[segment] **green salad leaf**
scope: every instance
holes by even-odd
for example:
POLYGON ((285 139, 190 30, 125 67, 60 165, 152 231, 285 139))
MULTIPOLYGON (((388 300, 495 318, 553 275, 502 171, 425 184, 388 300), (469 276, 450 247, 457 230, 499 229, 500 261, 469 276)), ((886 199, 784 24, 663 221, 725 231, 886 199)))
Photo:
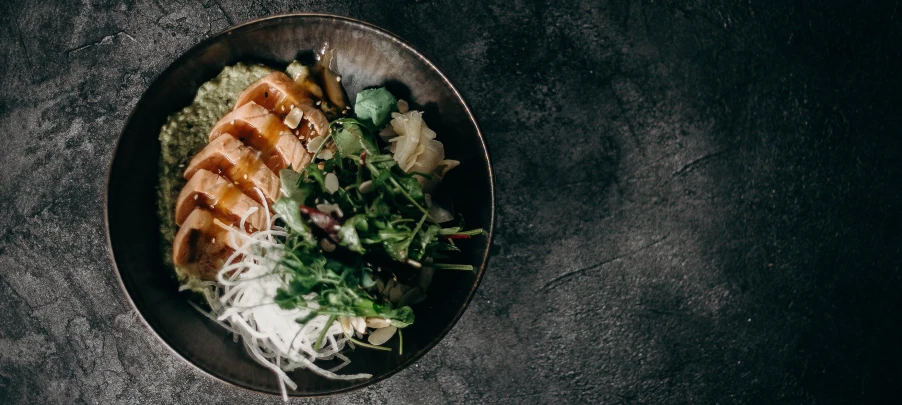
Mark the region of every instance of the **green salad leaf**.
POLYGON ((375 142, 369 130, 365 127, 363 123, 357 120, 348 118, 344 118, 336 121, 341 127, 332 133, 332 137, 340 155, 345 158, 355 156, 360 154, 364 151, 371 155, 377 155, 379 152, 375 142))
POLYGON ((338 152, 326 160, 319 159, 300 172, 287 169, 280 172, 282 197, 271 206, 286 228, 285 247, 278 265, 280 270, 288 274, 286 285, 278 290, 274 301, 282 308, 313 308, 310 313, 330 316, 332 320, 341 316, 370 316, 388 318, 395 327, 403 328, 414 323, 414 311, 408 306, 395 306, 374 288, 380 280, 410 278, 424 265, 455 270, 472 270, 472 266, 436 263, 435 259, 446 258, 445 253, 460 251, 453 241, 479 235, 483 230, 463 231, 460 226, 444 228, 430 217, 424 191, 414 175, 404 172, 390 155, 381 153, 374 132, 387 124, 393 111, 397 111, 397 100, 383 88, 362 91, 357 98, 357 118, 340 118, 330 123, 327 142, 333 142, 338 152), (326 190, 326 178, 334 175, 338 180, 339 189, 326 190))
POLYGON ((303 220, 300 213, 299 206, 292 198, 282 198, 275 202, 272 207, 273 211, 280 216, 290 230, 306 238, 311 236, 311 230, 303 220))

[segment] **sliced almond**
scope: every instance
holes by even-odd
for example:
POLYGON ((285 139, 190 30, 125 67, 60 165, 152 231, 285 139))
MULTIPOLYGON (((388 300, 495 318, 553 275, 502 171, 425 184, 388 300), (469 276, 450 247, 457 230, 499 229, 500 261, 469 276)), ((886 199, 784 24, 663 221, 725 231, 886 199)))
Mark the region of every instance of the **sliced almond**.
POLYGON ((375 329, 384 328, 391 325, 390 321, 388 319, 380 317, 366 317, 366 326, 375 329))
POLYGON ((389 299, 392 303, 396 303, 400 300, 403 295, 403 293, 401 289, 401 284, 395 282, 394 286, 389 291, 389 299))
POLYGON ((341 326, 343 330, 346 335, 349 335, 351 331, 351 323, 349 318, 347 317, 340 317, 339 320, 341 326))
POLYGON ((335 213, 339 218, 344 217, 343 212, 337 204, 326 203, 316 204, 316 209, 326 214, 330 214, 335 213))
POLYGON ((372 192, 375 189, 371 180, 366 180, 360 184, 359 189, 360 193, 365 194, 372 192))
POLYGON ((284 120, 285 125, 286 125, 292 129, 296 129, 299 125, 304 116, 304 113, 302 109, 295 107, 294 106, 286 116, 284 120))
POLYGON ((333 252, 337 247, 336 245, 326 239, 321 239, 320 242, 320 246, 324 251, 329 252, 333 252))
POLYGON ((326 189, 330 194, 334 194, 340 188, 339 183, 337 176, 334 173, 330 172, 325 175, 324 184, 326 189))
POLYGON ((385 296, 388 296, 390 291, 394 287, 396 283, 393 279, 390 279, 384 283, 384 286, 378 291, 381 293, 385 296))
POLYGON ((375 345, 381 345, 388 341, 397 331, 397 327, 393 326, 388 326, 388 327, 377 329, 369 335, 368 340, 369 343, 375 345))
POLYGON ((405 293, 401 298, 398 303, 399 306, 405 306, 415 304, 420 302, 425 299, 425 295, 418 287, 414 287, 405 293))
POLYGON ((351 317, 350 320, 350 324, 353 329, 357 332, 362 334, 366 332, 366 323, 364 317, 351 317))

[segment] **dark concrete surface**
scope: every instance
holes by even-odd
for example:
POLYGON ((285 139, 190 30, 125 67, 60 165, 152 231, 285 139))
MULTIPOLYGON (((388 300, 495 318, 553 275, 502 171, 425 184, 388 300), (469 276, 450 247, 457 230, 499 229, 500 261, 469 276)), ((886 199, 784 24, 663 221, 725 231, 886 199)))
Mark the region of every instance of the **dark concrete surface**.
POLYGON ((416 365, 373 387, 311 403, 586 403, 633 404, 892 403, 902 387, 900 193, 902 26, 897 2, 691 1, 541 2, 507 1, 354 1, 264 2, 248 0, 58 2, 23 0, 0 5, 0 378, 0 403, 279 403, 278 399, 236 389, 207 377, 174 356, 137 320, 118 287, 105 248, 102 213, 105 174, 115 140, 129 111, 153 78, 191 45, 230 25, 270 14, 297 11, 327 12, 360 18, 392 30, 416 45, 445 70, 474 108, 489 144, 497 174, 499 221, 494 257, 476 299, 452 333, 416 365))

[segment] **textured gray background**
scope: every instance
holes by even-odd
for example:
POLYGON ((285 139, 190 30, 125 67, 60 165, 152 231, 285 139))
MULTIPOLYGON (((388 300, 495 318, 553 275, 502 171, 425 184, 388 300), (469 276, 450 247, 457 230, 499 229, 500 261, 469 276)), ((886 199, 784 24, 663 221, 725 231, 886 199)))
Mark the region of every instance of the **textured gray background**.
POLYGON ((377 385, 321 403, 746 403, 857 403, 886 401, 899 393, 902 358, 900 339, 900 142, 900 10, 896 2, 875 2, 867 7, 830 2, 670 1, 555 2, 554 6, 517 1, 327 1, 267 3, 249 0, 63 2, 24 0, 0 5, 0 374, 0 403, 278 403, 277 399, 235 389, 201 374, 167 351, 137 319, 122 296, 105 250, 102 213, 105 174, 114 142, 127 114, 153 78, 188 47, 233 23, 280 12, 313 11, 350 15, 378 24, 411 41, 449 73, 479 117, 496 166, 499 210, 495 252, 477 297, 452 333, 414 366, 377 385))

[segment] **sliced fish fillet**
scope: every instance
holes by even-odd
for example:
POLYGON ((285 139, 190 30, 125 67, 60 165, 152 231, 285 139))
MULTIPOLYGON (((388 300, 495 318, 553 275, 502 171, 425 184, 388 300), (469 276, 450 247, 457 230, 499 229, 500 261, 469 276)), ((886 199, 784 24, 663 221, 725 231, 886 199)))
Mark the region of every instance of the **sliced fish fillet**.
POLYGON ((290 167, 300 171, 312 158, 297 137, 280 119, 265 108, 252 102, 234 110, 222 118, 214 127, 209 136, 210 142, 224 134, 228 134, 248 145, 262 152, 262 158, 267 167, 276 172, 282 169, 290 167))
POLYGON ((233 233, 227 230, 227 225, 216 219, 211 211, 201 208, 197 208, 192 211, 185 220, 175 236, 173 244, 173 263, 184 271, 206 280, 215 280, 219 270, 225 263, 226 258, 236 250, 240 242, 233 233))
POLYGON ((260 196, 261 192, 267 205, 271 206, 279 197, 280 189, 279 177, 263 163, 260 152, 244 145, 229 134, 224 134, 219 136, 202 149, 191 161, 185 171, 185 179, 190 180, 200 170, 206 170, 214 173, 218 173, 230 180, 245 194, 259 203, 263 204, 264 200, 260 196))
POLYGON ((263 206, 246 195, 230 181, 210 171, 200 169, 192 177, 180 193, 176 203, 175 217, 177 225, 181 226, 195 208, 201 207, 209 209, 216 217, 229 224, 238 224, 243 216, 248 215, 246 221, 244 230, 253 232, 267 228, 266 217, 263 206))
POLYGON ((239 96, 235 107, 236 109, 253 102, 276 114, 282 119, 295 107, 300 109, 305 113, 301 125, 312 125, 314 131, 319 135, 325 135, 328 128, 328 120, 320 109, 314 106, 314 102, 307 90, 288 77, 285 73, 276 71, 265 76, 247 88, 239 96))
POLYGON ((237 248, 236 233, 227 229, 232 229, 240 233, 262 230, 268 227, 264 205, 272 205, 280 196, 279 171, 288 167, 300 171, 311 161, 312 156, 305 146, 305 142, 318 136, 328 135, 329 121, 313 100, 324 97, 311 95, 307 89, 281 72, 273 72, 251 85, 241 93, 233 111, 217 122, 209 135, 210 143, 191 160, 184 174, 188 182, 179 195, 176 205, 176 222, 180 227, 173 244, 173 262, 182 269, 203 279, 214 280, 225 261, 237 248), (298 114, 288 118, 293 128, 285 124, 284 119, 295 107, 304 113, 298 122, 298 114), (238 225, 243 216, 247 218, 244 228, 239 230, 238 225))

